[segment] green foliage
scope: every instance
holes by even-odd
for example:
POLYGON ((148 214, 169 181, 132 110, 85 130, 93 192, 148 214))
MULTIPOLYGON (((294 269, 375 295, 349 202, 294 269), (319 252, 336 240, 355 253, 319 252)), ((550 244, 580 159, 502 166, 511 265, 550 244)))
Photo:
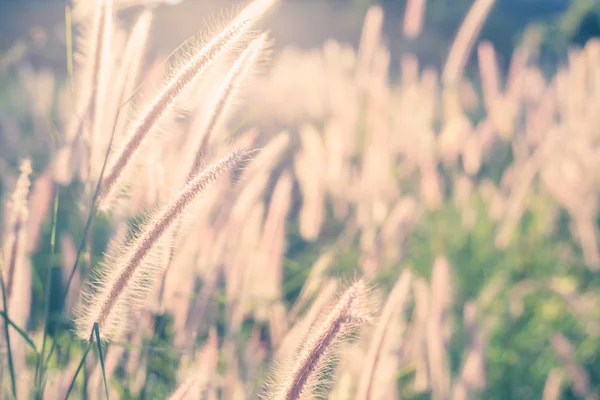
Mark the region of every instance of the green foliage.
POLYGON ((148 360, 147 373, 147 380, 140 395, 140 399, 162 399, 167 398, 175 386, 177 375, 177 368, 180 355, 173 351, 152 351, 151 348, 169 348, 173 334, 173 325, 172 318, 167 315, 160 315, 155 319, 154 336, 147 345, 149 350, 146 355, 148 360))
MULTIPOLYGON (((454 313, 451 318, 456 321, 450 351, 454 371, 458 370, 465 344, 465 333, 460 331, 462 308, 467 301, 475 301, 483 310, 482 314, 492 316, 489 348, 486 355, 488 383, 480 398, 499 399, 536 399, 543 390, 548 372, 559 365, 548 339, 553 333, 560 332, 575 342, 585 341, 586 346, 578 351, 578 360, 596 375, 600 364, 600 337, 588 338, 585 329, 587 322, 585 318, 577 318, 564 299, 550 289, 550 280, 557 279, 568 286, 581 290, 589 285, 588 272, 571 238, 563 232, 550 233, 547 226, 550 217, 542 199, 535 198, 536 205, 526 214, 507 248, 499 251, 494 245, 495 223, 489 219, 486 202, 474 195, 471 203, 477 211, 476 222, 470 230, 462 226, 460 211, 450 202, 424 216, 409 239, 407 262, 418 274, 428 278, 436 255, 446 255, 453 268, 454 313), (491 301, 484 301, 485 295, 491 288, 496 292, 491 301), (565 261, 562 254, 565 247, 570 249, 572 256, 565 261)), ((566 398, 576 398, 565 392, 566 398)), ((399 377, 401 383, 405 378, 399 377)))
MULTIPOLYGON (((585 267, 581 251, 568 230, 569 219, 564 212, 553 222, 548 199, 538 192, 527 199, 528 208, 507 247, 501 250, 494 244, 498 223, 490 218, 486 201, 476 193, 471 196, 470 205, 476 216, 472 225, 464 220, 461 211, 450 197, 438 208, 423 215, 408 237, 404 259, 393 264, 374 280, 383 288, 388 288, 401 269, 409 267, 418 275, 429 280, 435 257, 445 255, 453 269, 453 335, 449 350, 452 372, 455 377, 461 366, 468 339, 462 320, 465 302, 474 301, 481 310, 483 324, 489 327, 489 344, 486 351, 487 385, 479 398, 492 399, 536 399, 542 393, 548 372, 559 365, 548 338, 558 331, 577 344, 576 359, 584 367, 596 386, 592 391, 600 392, 600 336, 587 328, 590 318, 600 320, 600 305, 596 304, 585 316, 578 315, 565 297, 553 289, 553 284, 582 293, 597 291, 600 277, 585 267)), ((51 212, 43 226, 39 248, 30 258, 34 267, 32 308, 30 323, 32 331, 46 325, 48 346, 54 350, 54 356, 43 360, 49 370, 64 367, 69 360, 84 360, 90 349, 103 350, 98 344, 81 344, 70 335, 71 323, 61 314, 64 289, 58 267, 61 254, 53 248, 53 239, 66 232, 79 240, 86 232, 81 213, 80 194, 86 189, 77 182, 70 187, 58 189, 59 202, 54 225, 51 212)), ((153 337, 142 346, 143 357, 147 362, 147 378, 140 395, 134 393, 126 380, 113 379, 110 383, 123 399, 164 399, 177 384, 177 370, 181 354, 170 346, 174 334, 172 317, 156 314, 153 337)), ((334 245, 343 232, 344 224, 335 219, 329 206, 320 239, 315 243, 302 240, 293 212, 287 227, 283 290, 286 305, 293 304, 306 280, 310 269, 324 249, 334 245)), ((559 23, 549 22, 542 26, 542 48, 558 51, 594 32, 592 23, 600 14, 600 3, 588 0, 573 3, 570 9, 558 19, 559 23)), ((445 24, 440 29, 451 33, 462 19, 471 1, 450 2, 430 0, 427 19, 429 24, 445 24)), ((108 218, 100 216, 94 222, 88 249, 92 256, 90 265, 81 257, 80 267, 84 270, 97 267, 107 246, 111 228, 108 218)), ((341 250, 327 270, 327 275, 349 279, 354 275, 359 256, 357 239, 341 250)), ((517 29, 507 10, 501 7, 496 12, 503 18, 494 18, 483 34, 503 48, 512 49, 514 37, 504 33, 517 29)), ((481 168, 480 174, 497 182, 513 159, 510 146, 498 146, 492 160, 481 168)), ((427 399, 429 394, 412 392, 410 388, 414 377, 414 365, 404 365, 396 376, 403 399, 427 399)), ((229 334, 226 325, 227 299, 223 289, 215 300, 218 308, 216 324, 220 337, 229 334)), ((0 105, 12 112, 14 87, 10 79, 0 80, 0 105)), ((238 334, 240 343, 245 343, 254 328, 263 328, 264 322, 245 320, 238 334)), ((24 331, 11 329, 11 338, 19 334, 24 337, 34 354, 27 361, 35 366, 39 350, 24 331)), ((35 126, 26 118, 19 127, 25 138, 33 138, 35 126)), ((73 394, 82 390, 74 370, 73 394)), ((16 165, 21 155, 13 154, 6 158, 11 165, 16 165)), ((562 398, 573 399, 578 397, 569 389, 564 389, 562 398)), ((370 0, 350 0, 360 7, 366 7, 370 0)), ((95 331, 97 341, 103 333, 95 331)))

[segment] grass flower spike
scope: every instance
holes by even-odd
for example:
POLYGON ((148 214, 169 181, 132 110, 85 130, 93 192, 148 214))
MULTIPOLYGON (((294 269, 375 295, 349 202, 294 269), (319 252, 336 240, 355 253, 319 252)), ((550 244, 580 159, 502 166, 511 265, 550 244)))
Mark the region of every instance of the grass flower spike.
POLYGON ((295 400, 300 398, 305 392, 309 391, 308 383, 318 377, 317 372, 330 357, 332 351, 346 333, 353 328, 367 323, 370 319, 367 305, 368 295, 367 286, 363 280, 359 280, 346 290, 323 323, 316 327, 314 331, 310 333, 308 338, 293 366, 291 373, 285 382, 281 393, 277 398, 284 400, 295 400))
POLYGON ((82 316, 77 322, 77 333, 82 338, 88 338, 95 322, 97 322, 104 338, 109 339, 119 336, 125 326, 130 312, 140 302, 144 300, 153 283, 160 276, 158 267, 147 261, 146 257, 171 226, 192 202, 197 197, 224 172, 241 162, 248 153, 246 150, 237 151, 213 164, 203 171, 195 175, 191 181, 182 189, 180 193, 149 222, 147 226, 126 250, 121 258, 98 278, 98 291, 89 297, 89 301, 82 309, 82 316))
POLYGON ((142 110, 139 116, 133 124, 123 143, 112 157, 102 183, 99 196, 99 209, 105 211, 109 209, 125 170, 132 162, 149 133, 173 107, 179 95, 202 75, 219 55, 230 46, 236 43, 244 37, 258 17, 264 12, 271 2, 258 1, 258 5, 265 3, 262 9, 253 3, 239 15, 245 18, 237 18, 228 26, 191 57, 173 76, 149 105, 142 110))

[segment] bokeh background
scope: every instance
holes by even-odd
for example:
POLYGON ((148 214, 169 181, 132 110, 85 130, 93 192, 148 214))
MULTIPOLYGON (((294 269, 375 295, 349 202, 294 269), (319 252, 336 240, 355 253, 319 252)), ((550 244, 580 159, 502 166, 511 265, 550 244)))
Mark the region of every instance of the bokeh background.
MULTIPOLYGON (((424 64, 442 65, 456 32, 472 2, 468 0, 447 1, 435 0, 428 4, 424 30, 417 40, 407 40, 400 35, 406 0, 348 0, 312 1, 290 0, 281 5, 266 21, 279 48, 289 45, 295 45, 305 49, 319 47, 326 39, 331 38, 358 46, 364 13, 369 5, 378 4, 383 7, 386 17, 383 27, 392 58, 397 60, 404 51, 411 51, 418 55, 424 64)), ((564 57, 567 44, 583 45, 588 38, 599 35, 598 4, 593 0, 498 0, 479 37, 491 40, 497 50, 502 66, 506 67, 514 46, 522 42, 524 33, 535 27, 547 57, 564 57)), ((216 16, 229 13, 244 2, 233 0, 202 0, 174 1, 175 5, 164 5, 169 1, 150 0, 145 3, 157 6, 156 26, 152 34, 154 51, 161 51, 169 53, 183 41, 198 32, 198 26, 213 26, 216 16)), ((30 38, 38 31, 62 33, 60 25, 64 18, 64 2, 55 0, 1 0, 0 50, 6 51, 16 40, 30 38)), ((51 47, 43 59, 59 63, 63 57, 52 58, 63 53, 51 47)), ((123 7, 140 2, 122 0, 123 7)))
MULTIPOLYGON (((416 35, 407 35, 406 0, 284 0, 261 24, 273 38, 272 53, 222 129, 240 140, 254 140, 272 151, 232 192, 219 186, 206 200, 206 211, 186 242, 165 296, 142 312, 136 329, 126 342, 107 345, 111 392, 115 398, 166 398, 198 358, 209 366, 213 396, 236 399, 258 394, 283 342, 293 350, 301 324, 331 298, 331 286, 340 287, 359 274, 374 283, 381 310, 396 282, 409 282, 410 294, 398 308, 381 350, 372 398, 443 399, 598 399, 600 391, 600 215, 598 207, 600 188, 600 2, 593 0, 496 0, 456 71, 447 61, 473 0, 427 0, 422 26, 416 35), (238 194, 250 203, 235 207, 238 194)), ((57 350, 48 372, 46 399, 64 390, 85 347, 72 336, 72 301, 60 297, 86 223, 85 181, 54 182, 53 162, 64 144, 68 115, 64 97, 69 89, 65 32, 65 2, 56 0, 0 0, 0 169, 5 247, 10 233, 11 198, 23 159, 30 158, 32 167, 24 269, 29 272, 11 312, 33 339, 41 342, 48 298, 50 315, 47 331, 57 350), (54 252, 50 242, 55 230, 58 244, 54 252)), ((189 37, 212 28, 239 9, 241 2, 217 0, 183 0, 176 2, 117 0, 119 22, 129 30, 142 8, 155 9, 143 67, 150 70, 189 37)), ((96 220, 77 275, 76 291, 102 258, 108 242, 128 221, 133 224, 172 193, 169 184, 176 162, 177 144, 161 143, 161 151, 151 154, 149 171, 122 219, 101 216, 96 220)), ((371 326, 342 351, 327 398, 354 398, 376 328, 371 326)), ((91 356, 76 389, 93 399, 103 395, 96 359, 91 356)), ((19 339, 21 363, 20 385, 27 391, 34 359, 19 339)), ((195 121, 182 116, 173 131, 186 132, 195 121)), ((6 364, 2 375, 3 391, 8 393, 6 364)))

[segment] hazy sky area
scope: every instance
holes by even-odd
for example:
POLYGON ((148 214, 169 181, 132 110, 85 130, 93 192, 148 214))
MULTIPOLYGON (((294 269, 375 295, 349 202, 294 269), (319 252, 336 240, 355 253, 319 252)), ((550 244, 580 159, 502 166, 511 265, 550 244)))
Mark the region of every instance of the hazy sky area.
MULTIPOLYGON (((270 29, 278 48, 290 44, 306 48, 318 47, 328 38, 333 38, 356 45, 358 41, 367 4, 367 0, 283 0, 278 8, 264 23, 270 29)), ((158 52, 167 51, 207 26, 215 25, 215 16, 223 15, 223 9, 235 10, 241 2, 236 0, 170 0, 174 5, 165 5, 165 0, 148 0, 147 3, 160 3, 152 34, 153 49, 158 52)), ((17 38, 38 37, 41 32, 54 32, 56 37, 64 36, 64 0, 0 0, 0 51, 4 51, 12 45, 17 38)), ((435 64, 444 59, 448 44, 460 22, 460 16, 451 21, 449 15, 445 22, 434 19, 425 25, 423 33, 418 40, 411 43, 401 40, 401 25, 405 2, 401 0, 382 0, 385 13, 384 32, 389 39, 392 58, 407 50, 417 53, 421 59, 435 64)), ((492 37, 499 52, 508 54, 517 39, 521 29, 526 23, 550 18, 568 6, 569 0, 504 0, 498 2, 482 33, 483 38, 492 37)), ((144 0, 120 0, 122 4, 140 3, 144 0)), ((56 54, 50 54, 46 61, 53 59, 56 54)), ((457 0, 457 4, 463 3, 468 4, 465 0, 457 0)), ((442 0, 430 2, 443 4, 442 0)))

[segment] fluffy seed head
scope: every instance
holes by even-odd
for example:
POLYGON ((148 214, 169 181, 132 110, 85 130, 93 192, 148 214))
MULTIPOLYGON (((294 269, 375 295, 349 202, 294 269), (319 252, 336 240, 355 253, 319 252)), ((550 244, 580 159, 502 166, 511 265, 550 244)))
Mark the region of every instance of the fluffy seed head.
POLYGON ((212 99, 210 109, 204 125, 199 133, 197 143, 193 141, 192 148, 195 152, 193 156, 194 161, 190 173, 200 165, 203 157, 208 148, 212 135, 226 115, 228 107, 231 102, 236 90, 255 65, 262 51, 266 47, 267 35, 263 34, 256 39, 252 41, 240 55, 231 68, 212 99))
POLYGON ((370 314, 367 306, 368 298, 368 290, 364 280, 359 280, 347 289, 322 324, 309 334, 307 340, 294 364, 290 375, 285 381, 281 392, 276 398, 291 400, 297 399, 307 391, 309 382, 318 378, 317 372, 322 366, 348 329, 362 325, 370 321, 370 314))
POLYGON ((20 174, 15 189, 11 198, 10 209, 10 222, 9 231, 6 237, 4 245, 4 267, 2 272, 6 287, 8 301, 13 291, 15 276, 21 267, 26 250, 26 225, 28 217, 28 208, 27 197, 29 192, 30 182, 30 175, 32 171, 30 160, 25 160, 21 163, 20 170, 20 174))
POLYGON ((197 197, 224 172, 240 163, 249 153, 245 150, 239 150, 220 160, 194 176, 190 183, 185 186, 178 195, 151 220, 142 232, 110 266, 105 266, 106 271, 102 272, 95 284, 98 288, 97 292, 89 297, 87 304, 80 308, 81 316, 77 322, 77 333, 82 338, 88 338, 93 325, 96 321, 105 339, 111 339, 117 337, 121 334, 130 314, 146 297, 152 286, 164 267, 162 263, 153 262, 149 254, 192 202, 197 197))
POLYGON ((140 147, 147 138, 150 131, 173 107, 179 95, 202 74, 226 47, 242 38, 249 28, 249 21, 245 20, 226 29, 207 44, 186 63, 165 86, 148 107, 142 110, 141 115, 133 125, 125 140, 113 158, 101 186, 99 198, 99 208, 104 211, 108 210, 124 171, 139 151, 140 147))

